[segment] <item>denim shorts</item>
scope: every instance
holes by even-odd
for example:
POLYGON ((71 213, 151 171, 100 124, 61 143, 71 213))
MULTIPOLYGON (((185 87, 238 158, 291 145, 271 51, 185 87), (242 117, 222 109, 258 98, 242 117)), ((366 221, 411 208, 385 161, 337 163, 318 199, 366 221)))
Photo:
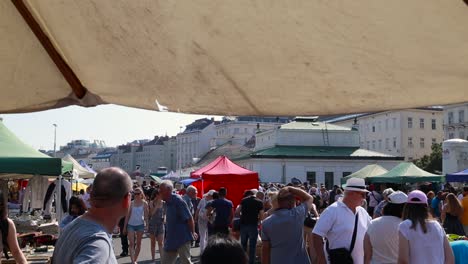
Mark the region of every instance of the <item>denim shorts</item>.
POLYGON ((136 225, 136 226, 128 224, 127 227, 127 232, 130 231, 137 232, 141 231, 142 233, 144 230, 144 225, 136 225))

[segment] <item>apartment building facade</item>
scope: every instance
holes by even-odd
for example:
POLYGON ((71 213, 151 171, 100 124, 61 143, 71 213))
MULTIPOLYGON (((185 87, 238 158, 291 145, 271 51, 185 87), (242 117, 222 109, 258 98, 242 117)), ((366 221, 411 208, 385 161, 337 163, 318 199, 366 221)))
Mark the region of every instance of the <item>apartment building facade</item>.
POLYGON ((443 125, 443 115, 442 108, 438 107, 428 107, 424 108, 420 108, 353 115, 348 118, 344 117, 337 118, 327 121, 334 124, 349 127, 354 126, 358 128, 361 148, 369 150, 376 151, 396 156, 403 156, 407 162, 423 157, 422 156, 431 154, 431 146, 435 143, 442 143, 444 138, 443 125))
POLYGON ((461 139, 468 140, 468 103, 464 103, 462 104, 457 104, 444 106, 443 115, 444 116, 443 120, 443 126, 445 139, 457 139, 455 138, 461 139))

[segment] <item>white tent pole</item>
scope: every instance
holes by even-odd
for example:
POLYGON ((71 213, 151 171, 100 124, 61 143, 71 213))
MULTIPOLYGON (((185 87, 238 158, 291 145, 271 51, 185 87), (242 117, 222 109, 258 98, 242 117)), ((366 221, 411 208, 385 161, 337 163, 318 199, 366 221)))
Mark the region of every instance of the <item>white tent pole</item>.
MULTIPOLYGON (((62 213, 61 196, 62 179, 62 175, 60 173, 59 178, 57 186, 58 185, 57 197, 56 206, 56 217, 59 225, 62 219, 62 213)), ((59 229, 59 236, 60 234, 60 227, 59 229)))

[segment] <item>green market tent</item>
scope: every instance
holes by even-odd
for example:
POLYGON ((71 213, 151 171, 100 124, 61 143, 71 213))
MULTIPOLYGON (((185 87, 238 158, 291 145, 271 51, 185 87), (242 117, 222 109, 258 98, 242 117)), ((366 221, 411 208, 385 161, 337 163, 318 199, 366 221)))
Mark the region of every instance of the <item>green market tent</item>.
POLYGON ((356 178, 369 179, 369 177, 372 177, 384 174, 385 173, 389 171, 387 170, 381 166, 376 164, 370 164, 355 172, 345 177, 341 178, 341 184, 345 184, 348 179, 352 178, 356 178))
POLYGON ((5 126, 0 119, 0 179, 29 178, 33 175, 43 175, 56 176, 61 174, 62 170, 62 166, 61 159, 56 158, 52 158, 34 149, 23 142, 19 139, 5 126))
POLYGON ((388 172, 381 175, 369 178, 369 182, 374 183, 395 183, 399 184, 404 183, 429 182, 441 182, 445 181, 445 176, 433 174, 423 170, 418 167, 412 163, 408 162, 403 162, 398 165, 388 172))

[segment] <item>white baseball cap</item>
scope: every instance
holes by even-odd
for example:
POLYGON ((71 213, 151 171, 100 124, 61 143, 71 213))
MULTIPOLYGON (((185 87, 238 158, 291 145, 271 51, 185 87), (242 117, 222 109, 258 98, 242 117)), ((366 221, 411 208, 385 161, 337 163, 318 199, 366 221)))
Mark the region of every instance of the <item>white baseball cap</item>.
POLYGON ((407 202, 408 196, 404 193, 400 191, 398 191, 391 193, 388 197, 389 204, 390 203, 395 204, 402 204, 407 202))

